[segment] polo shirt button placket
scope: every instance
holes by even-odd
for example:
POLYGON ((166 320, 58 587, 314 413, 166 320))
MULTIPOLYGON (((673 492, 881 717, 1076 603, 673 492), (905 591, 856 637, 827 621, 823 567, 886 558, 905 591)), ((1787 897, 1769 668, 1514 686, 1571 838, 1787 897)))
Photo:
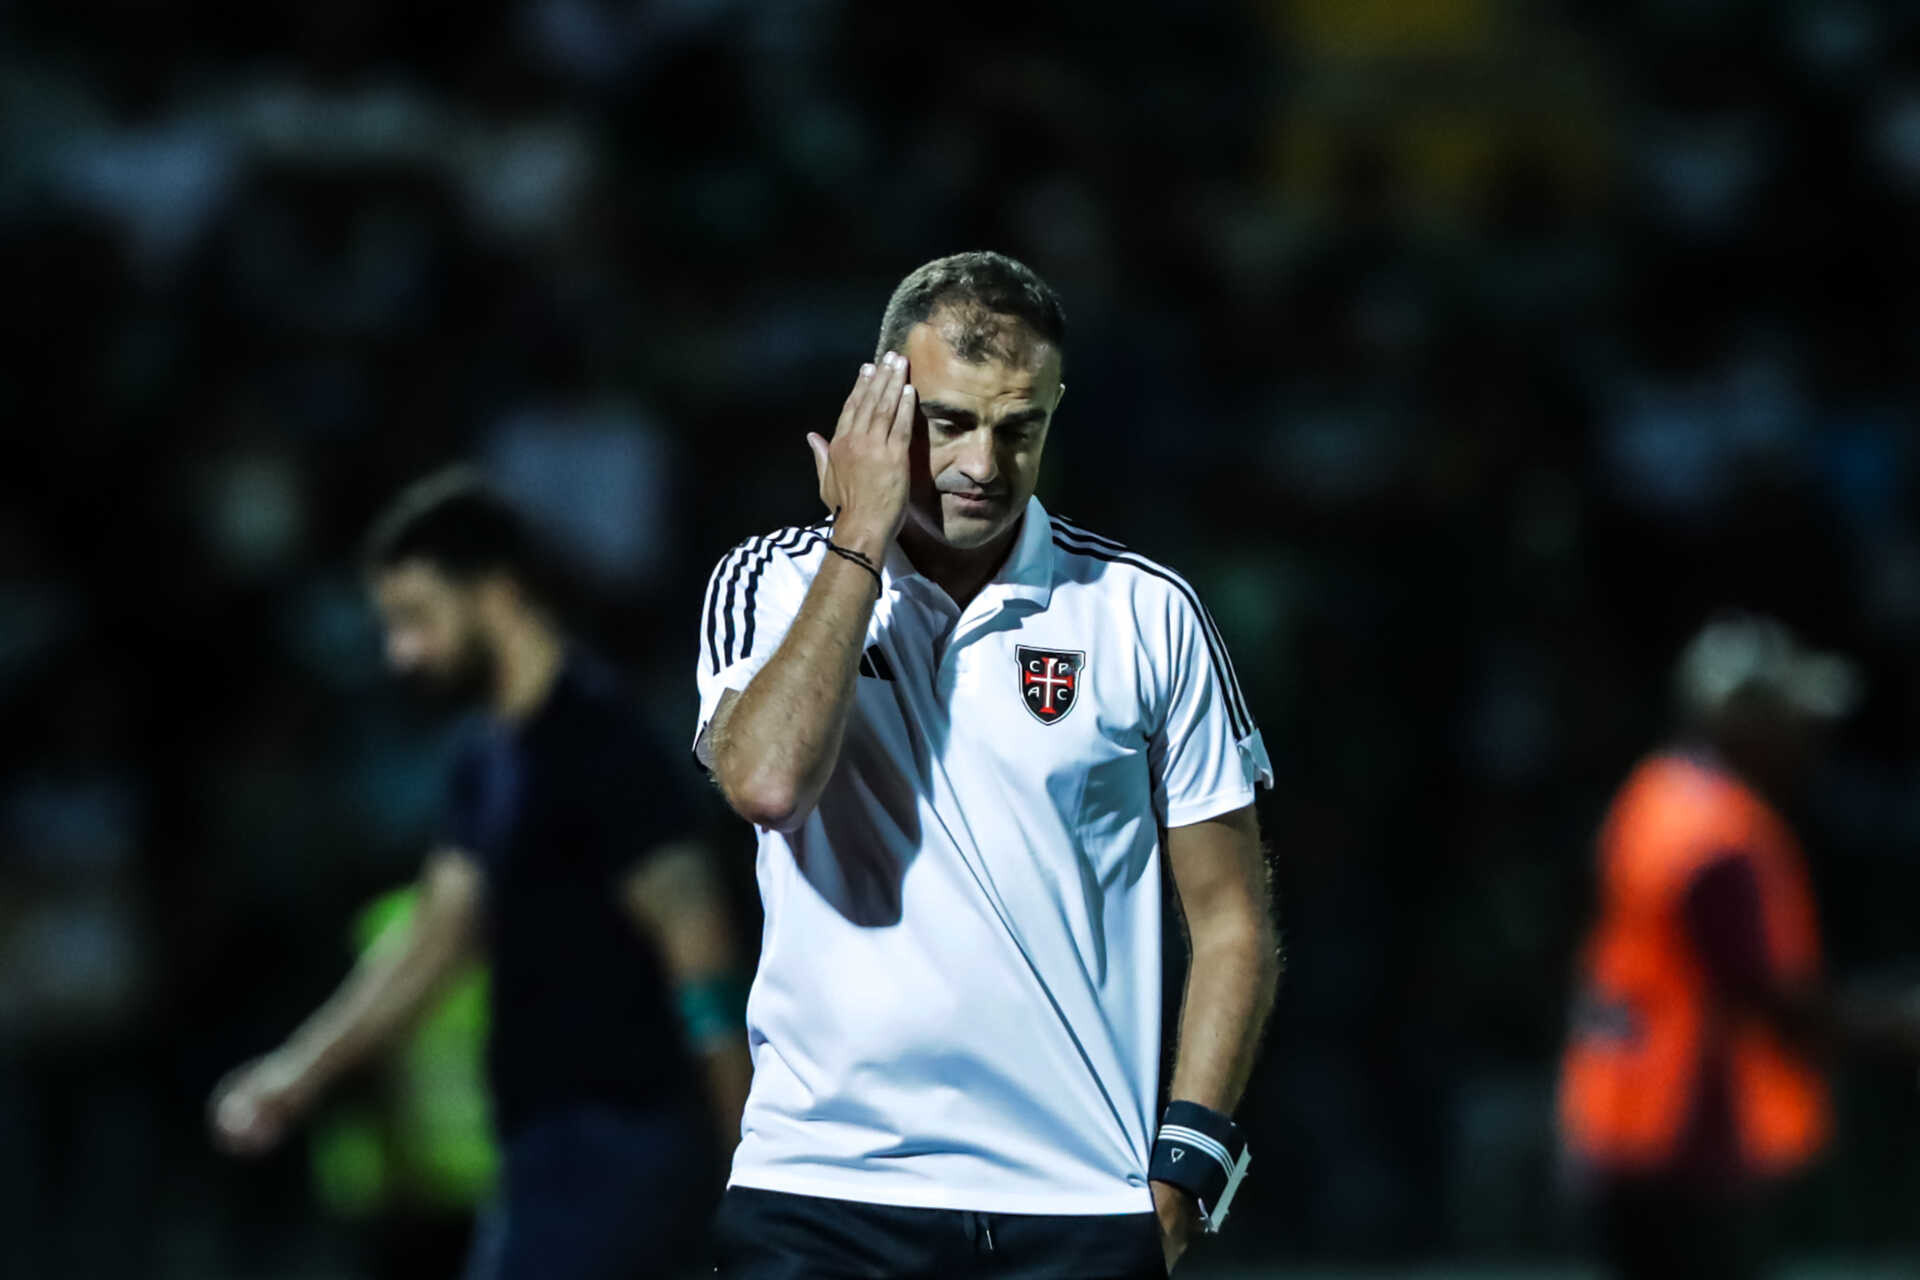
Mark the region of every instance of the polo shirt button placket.
POLYGON ((953 675, 952 688, 955 695, 968 696, 975 692, 975 665, 965 649, 952 658, 953 675))

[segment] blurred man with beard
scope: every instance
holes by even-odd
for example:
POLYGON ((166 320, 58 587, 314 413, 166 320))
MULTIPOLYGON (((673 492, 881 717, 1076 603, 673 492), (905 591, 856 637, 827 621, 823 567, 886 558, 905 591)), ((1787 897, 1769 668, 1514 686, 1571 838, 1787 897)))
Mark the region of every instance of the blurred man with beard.
POLYGON ((427 859, 405 944, 369 953, 334 995, 278 1048, 231 1074, 214 1093, 210 1115, 217 1141, 236 1155, 267 1151, 340 1075, 395 1043, 465 964, 483 951, 492 968, 489 1074, 505 1167, 500 1202, 482 1223, 467 1274, 471 1280, 592 1280, 673 1274, 698 1247, 719 1159, 733 1145, 749 1070, 743 1027, 744 996, 725 899, 696 845, 678 767, 656 745, 612 673, 568 639, 548 604, 542 558, 517 512, 463 472, 433 476, 403 494, 370 537, 367 573, 391 665, 415 684, 484 708, 455 761, 441 841, 427 859))

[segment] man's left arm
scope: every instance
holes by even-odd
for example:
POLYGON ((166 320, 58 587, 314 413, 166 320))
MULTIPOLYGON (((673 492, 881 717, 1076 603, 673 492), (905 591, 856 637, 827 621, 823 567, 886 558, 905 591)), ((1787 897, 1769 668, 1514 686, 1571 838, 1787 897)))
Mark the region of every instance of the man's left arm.
POLYGON ((1156 1132, 1147 1172, 1162 1225, 1166 1265, 1171 1269, 1197 1225, 1220 1228, 1247 1163, 1246 1143, 1229 1116, 1245 1089, 1278 982, 1279 962, 1265 862, 1252 803, 1258 787, 1274 785, 1272 765, 1215 626, 1189 587, 1170 576, 1162 613, 1137 608, 1143 646, 1160 674, 1147 707, 1152 720, 1148 750, 1155 812, 1190 950, 1190 966, 1178 1024, 1170 1102, 1156 1132))
MULTIPOLYGON (((1245 1091, 1266 1022, 1274 1003, 1281 968, 1267 869, 1254 809, 1250 805, 1207 820, 1167 830, 1166 851, 1190 948, 1189 972, 1180 1016, 1171 1098, 1230 1115, 1245 1091)), ((1163 1182, 1154 1182, 1155 1200, 1168 1241, 1169 1266, 1198 1223, 1198 1210, 1189 1194, 1163 1182)))
POLYGON ((1249 807, 1167 832, 1167 853, 1190 946, 1190 968, 1180 1019, 1171 1097, 1230 1114, 1245 1091, 1264 1027, 1273 1005, 1281 970, 1267 870, 1254 809, 1249 807))
POLYGON ((689 841, 662 847, 645 857, 623 880, 620 890, 622 903, 660 952, 680 1006, 687 1040, 700 1065, 723 1166, 739 1139, 741 1120, 752 1072, 744 1025, 745 977, 728 897, 704 848, 689 841))

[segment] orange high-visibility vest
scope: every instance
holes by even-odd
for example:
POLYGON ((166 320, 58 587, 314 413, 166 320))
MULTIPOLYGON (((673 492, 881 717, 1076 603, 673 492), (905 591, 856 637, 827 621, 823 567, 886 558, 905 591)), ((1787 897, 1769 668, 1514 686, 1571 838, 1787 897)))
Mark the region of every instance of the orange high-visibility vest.
POLYGON ((1825 1083, 1815 1066, 1751 1016, 1736 1015, 1715 998, 1683 917, 1685 895, 1696 873, 1733 850, 1749 857, 1759 886, 1766 951, 1775 979, 1786 984, 1813 983, 1819 976, 1820 954, 1815 905, 1799 847, 1785 823, 1757 793, 1728 772, 1687 756, 1665 753, 1643 762, 1617 795, 1599 840, 1599 919, 1580 959, 1582 989, 1562 1072, 1559 1107, 1562 1137, 1572 1153, 1599 1169, 1658 1173, 1679 1155, 1707 1070, 1722 1070, 1742 1172, 1763 1177, 1789 1173, 1813 1159, 1827 1138, 1831 1121, 1825 1083))

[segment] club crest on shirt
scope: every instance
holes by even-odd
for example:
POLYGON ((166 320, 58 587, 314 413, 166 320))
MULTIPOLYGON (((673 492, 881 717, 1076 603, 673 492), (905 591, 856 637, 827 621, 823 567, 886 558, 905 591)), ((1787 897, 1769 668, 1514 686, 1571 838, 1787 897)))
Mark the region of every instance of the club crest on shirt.
POLYGON ((1062 651, 1016 646, 1023 703, 1031 715, 1043 724, 1053 724, 1065 716, 1078 700, 1083 673, 1085 655, 1083 651, 1062 651))

